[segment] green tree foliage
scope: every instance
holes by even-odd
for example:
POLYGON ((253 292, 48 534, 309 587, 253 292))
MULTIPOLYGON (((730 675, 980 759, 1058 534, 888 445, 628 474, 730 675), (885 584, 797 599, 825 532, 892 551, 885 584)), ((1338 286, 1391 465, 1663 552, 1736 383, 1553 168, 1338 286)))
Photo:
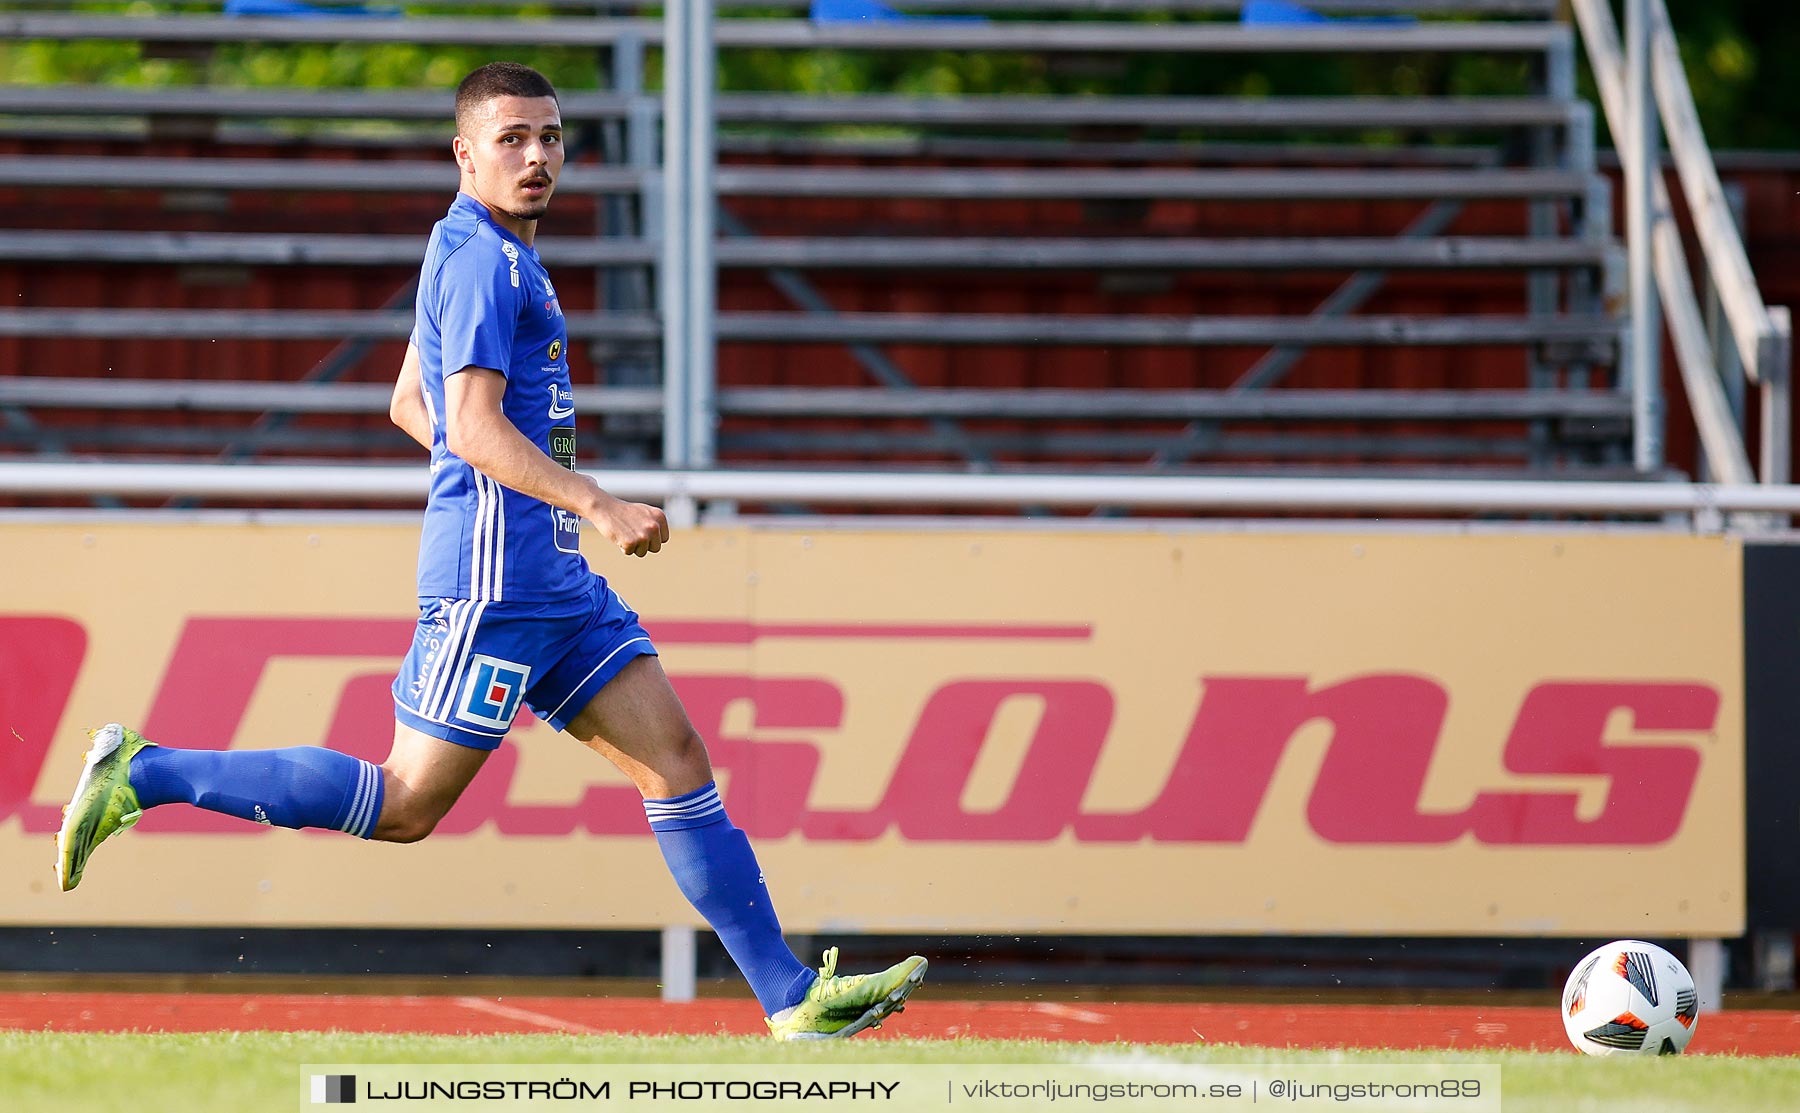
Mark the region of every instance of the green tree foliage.
POLYGON ((1800 89, 1800 74, 1778 62, 1800 47, 1800 8, 1790 0, 1668 0, 1671 18, 1681 42, 1684 63, 1709 140, 1720 148, 1793 149, 1800 146, 1800 122, 1791 108, 1800 89))

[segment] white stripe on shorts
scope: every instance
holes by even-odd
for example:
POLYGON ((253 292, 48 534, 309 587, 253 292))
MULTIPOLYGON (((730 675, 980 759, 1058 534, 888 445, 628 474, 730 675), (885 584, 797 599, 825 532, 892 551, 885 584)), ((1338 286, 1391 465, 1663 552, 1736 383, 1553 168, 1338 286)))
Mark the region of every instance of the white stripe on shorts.
POLYGON ((429 706, 437 699, 443 677, 456 653, 456 647, 463 634, 470 602, 459 600, 446 602, 442 611, 443 635, 419 693, 419 702, 422 707, 429 706))
POLYGON ((429 716, 443 720, 451 715, 454 702, 461 689, 463 678, 483 614, 488 604, 484 602, 458 601, 465 604, 467 616, 463 633, 454 651, 454 662, 441 678, 438 693, 422 706, 429 716))

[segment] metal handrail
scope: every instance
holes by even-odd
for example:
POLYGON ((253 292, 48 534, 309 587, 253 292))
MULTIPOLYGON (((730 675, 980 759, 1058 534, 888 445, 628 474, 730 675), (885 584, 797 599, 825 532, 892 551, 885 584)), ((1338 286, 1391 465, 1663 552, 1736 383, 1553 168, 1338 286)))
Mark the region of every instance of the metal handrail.
POLYGON ((1789 477, 1789 380, 1791 373, 1791 321, 1787 308, 1766 305, 1750 267, 1744 245, 1726 199, 1699 120, 1664 0, 1650 0, 1653 80, 1664 127, 1709 274, 1719 293, 1746 375, 1763 387, 1763 482, 1786 482, 1789 477))
MULTIPOLYGON (((1088 269, 1208 271, 1237 270, 1335 271, 1377 267, 1390 270, 1493 270, 1602 267, 1606 261, 1606 246, 1588 240, 1490 236, 1398 241, 1390 237, 1256 238, 1065 237, 1028 240, 981 237, 791 237, 723 241, 713 251, 721 269, 917 270, 956 269, 1051 270, 1088 269)), ((0 231, 0 261, 80 259, 83 264, 146 264, 290 266, 414 266, 420 254, 420 237, 398 234, 360 236, 328 233, 208 233, 111 231, 0 231)), ((656 242, 645 239, 586 239, 568 236, 543 238, 536 247, 548 264, 561 266, 630 267, 656 262, 656 242)))
MULTIPOLYGON (((807 124, 995 125, 1060 128, 1081 124, 1137 124, 1160 127, 1369 129, 1383 127, 1460 128, 1571 127, 1568 104, 1555 98, 1527 96, 1270 96, 1266 97, 1044 94, 987 94, 921 97, 886 94, 812 94, 741 92, 719 94, 715 108, 718 121, 735 124, 807 124)), ((31 117, 131 117, 165 115, 239 119, 328 119, 424 121, 441 127, 451 114, 453 96, 446 90, 327 90, 258 86, 187 86, 161 87, 64 84, 0 86, 0 114, 31 117)), ((611 91, 563 94, 559 105, 564 121, 621 120, 639 109, 660 116, 659 102, 611 91)), ((405 165, 388 162, 356 165, 405 165)))
MULTIPOLYGON (((725 387, 717 393, 721 414, 813 418, 999 417, 1017 420, 1301 420, 1305 421, 1518 420, 1549 417, 1601 420, 1625 417, 1625 400, 1612 390, 1480 389, 1443 393, 1408 390, 1306 388, 1274 392, 1219 390, 1116 388, 1038 388, 1030 391, 931 387, 900 391, 861 387, 725 387)), ((307 382, 175 379, 105 379, 46 376, 0 376, 0 407, 77 410, 137 410, 190 412, 261 412, 386 415, 393 391, 387 383, 307 382)), ((660 416, 663 400, 656 386, 574 386, 574 404, 584 412, 660 416)))
MULTIPOLYGON (((1643 0, 1649 84, 1654 88, 1654 103, 1693 218, 1707 274, 1718 291, 1746 375, 1763 389, 1760 479, 1764 484, 1786 484, 1790 470, 1789 365, 1792 329, 1787 308, 1767 306, 1755 281, 1696 112, 1664 0, 1643 0)), ((1709 465, 1728 483, 1755 479, 1717 368, 1656 151, 1641 141, 1618 27, 1607 0, 1572 0, 1573 9, 1620 158, 1629 175, 1642 175, 1648 186, 1643 248, 1650 253, 1683 380, 1709 465)), ((1631 358, 1653 363, 1653 354, 1640 348, 1631 358)))
MULTIPOLYGON (((1203 317, 1151 315, 1128 317, 1044 314, 938 314, 891 312, 800 314, 783 311, 734 311, 716 313, 716 333, 722 340, 752 343, 927 343, 947 345, 1127 345, 1131 346, 1420 345, 1455 347, 1541 343, 1574 345, 1594 362, 1611 362, 1616 323, 1604 315, 1411 317, 1404 315, 1363 315, 1344 317, 1245 316, 1203 317)), ((413 326, 412 314, 392 311, 189 309, 30 308, 0 310, 0 335, 137 339, 405 339, 413 326)), ((575 312, 564 317, 569 337, 651 343, 664 336, 663 321, 645 312, 575 312)))
MULTIPOLYGON (((1518 514, 1691 515, 1694 529, 1723 529, 1726 515, 1800 515, 1800 487, 1733 484, 1412 479, 1214 477, 1128 474, 978 474, 955 472, 648 470, 595 470, 587 473, 615 496, 686 506, 712 501, 887 506, 1118 506, 1150 510, 1228 511, 1262 509, 1289 511, 1374 511, 1425 515, 1518 514)), ((222 467, 212 463, 136 463, 0 461, 0 497, 178 496, 265 501, 423 503, 428 474, 423 465, 270 465, 222 467)))
MULTIPOLYGON (((726 166, 716 172, 717 191, 723 196, 788 197, 1006 199, 1142 198, 1220 201, 1556 199, 1582 196, 1590 183, 1582 173, 1549 169, 1135 169, 726 166)), ((42 165, 21 160, 0 161, 0 186, 29 188, 88 187, 103 181, 108 187, 201 189, 218 191, 444 193, 457 187, 457 169, 447 162, 76 156, 42 165)), ((557 183, 558 195, 633 194, 656 184, 656 170, 584 162, 567 166, 557 183)), ((114 243, 119 231, 4 230, 7 239, 19 245, 71 236, 114 243)), ((135 237, 234 239, 246 233, 136 232, 135 237)))

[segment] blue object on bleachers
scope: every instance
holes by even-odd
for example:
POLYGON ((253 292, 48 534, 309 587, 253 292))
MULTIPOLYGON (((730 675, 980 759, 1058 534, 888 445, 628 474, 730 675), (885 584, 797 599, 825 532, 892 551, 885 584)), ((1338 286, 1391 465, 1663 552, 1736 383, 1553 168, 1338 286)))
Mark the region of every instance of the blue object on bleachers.
POLYGON ((877 0, 812 0, 809 17, 816 22, 908 21, 919 20, 946 22, 984 22, 986 17, 976 14, 930 15, 912 15, 898 11, 877 0))
POLYGON ((1377 24, 1388 25, 1417 23, 1416 17, 1405 15, 1367 16, 1335 18, 1312 10, 1289 0, 1245 0, 1241 13, 1241 21, 1246 24, 1285 25, 1336 23, 1377 24))
POLYGON ((403 14, 398 8, 371 8, 363 4, 355 4, 320 6, 297 0, 226 0, 223 13, 230 16, 260 16, 265 17, 318 18, 393 17, 403 14))

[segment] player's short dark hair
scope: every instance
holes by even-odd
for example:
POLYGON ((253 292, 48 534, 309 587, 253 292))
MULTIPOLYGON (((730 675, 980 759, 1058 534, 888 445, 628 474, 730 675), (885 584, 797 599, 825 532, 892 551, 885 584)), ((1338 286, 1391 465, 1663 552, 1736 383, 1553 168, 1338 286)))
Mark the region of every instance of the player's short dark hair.
POLYGON ((548 97, 556 99, 555 89, 546 77, 533 68, 519 63, 502 61, 486 64, 469 73, 458 86, 455 101, 455 120, 458 133, 466 135, 478 110, 489 101, 508 96, 529 98, 548 97))

